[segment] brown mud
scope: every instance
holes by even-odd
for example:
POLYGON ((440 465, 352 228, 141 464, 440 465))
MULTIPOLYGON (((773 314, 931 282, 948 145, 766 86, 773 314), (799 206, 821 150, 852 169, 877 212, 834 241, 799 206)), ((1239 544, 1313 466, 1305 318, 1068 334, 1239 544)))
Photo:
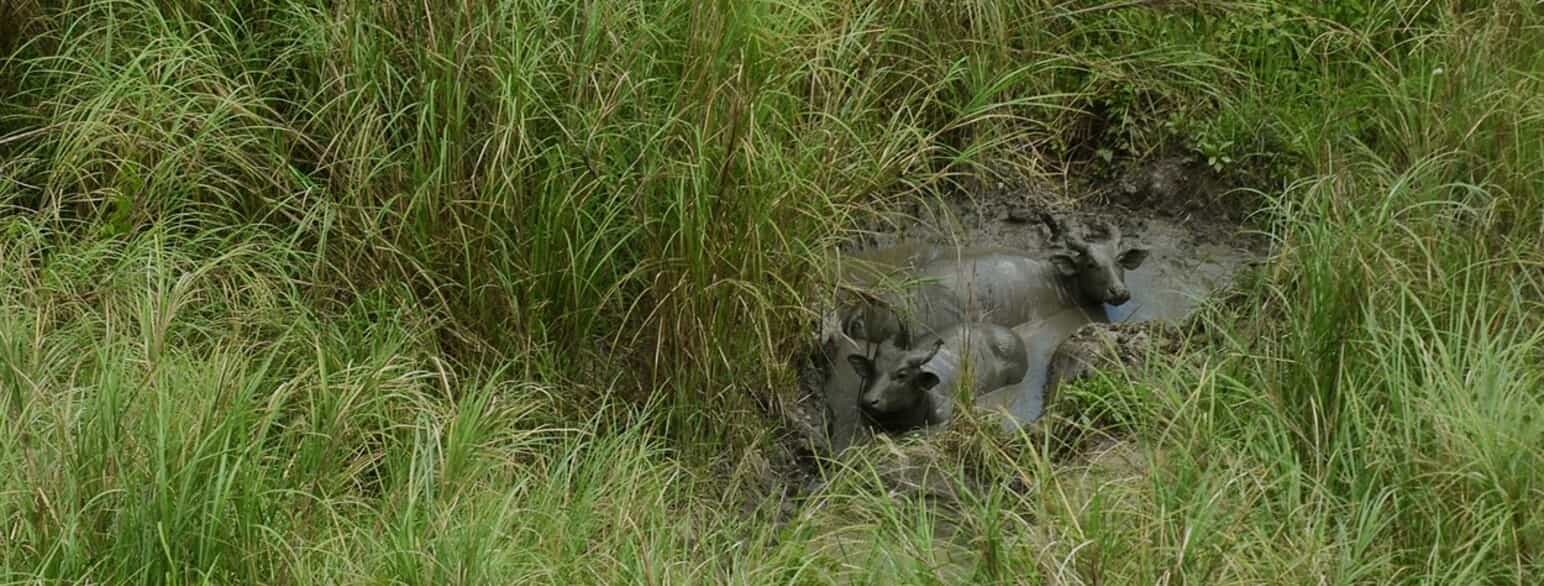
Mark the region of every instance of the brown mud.
MULTIPOLYGON (((1133 298, 1119 307, 1105 306, 1111 324, 1030 324, 1016 329, 1030 346, 1030 374, 1021 385, 1025 395, 1011 409, 1020 426, 1040 420, 1055 405, 1046 400, 1047 385, 1087 376, 1092 371, 1135 364, 1137 354, 1150 347, 1161 353, 1173 347, 1166 338, 1156 343, 1144 332, 1170 332, 1174 329, 1136 326, 1146 322, 1178 323, 1191 316, 1204 299, 1228 288, 1238 272, 1265 257, 1268 242, 1245 227, 1244 220, 1260 204, 1193 159, 1180 153, 1128 164, 1098 185, 1061 187, 1024 182, 980 181, 977 186, 930 203, 919 203, 870 224, 840 252, 850 253, 915 242, 966 247, 1004 246, 1037 256, 1050 250, 1050 232, 1037 219, 1043 211, 1076 221, 1105 221, 1118 225, 1128 241, 1152 249, 1144 265, 1125 274, 1133 298), (1058 353, 1063 339, 1075 339, 1058 353)), ((872 444, 877 432, 860 424, 857 429, 833 429, 831 413, 820 388, 833 369, 848 368, 846 360, 828 364, 819 348, 800 359, 798 400, 782 409, 785 428, 768 472, 779 477, 775 493, 784 514, 792 514, 791 502, 821 491, 820 463, 849 447, 872 444)), ((902 449, 859 450, 871 453, 896 453, 894 473, 907 477, 932 468, 926 455, 938 450, 930 439, 911 440, 902 449)), ((939 496, 936 486, 920 492, 939 496)), ((918 483, 897 480, 897 488, 918 483)))

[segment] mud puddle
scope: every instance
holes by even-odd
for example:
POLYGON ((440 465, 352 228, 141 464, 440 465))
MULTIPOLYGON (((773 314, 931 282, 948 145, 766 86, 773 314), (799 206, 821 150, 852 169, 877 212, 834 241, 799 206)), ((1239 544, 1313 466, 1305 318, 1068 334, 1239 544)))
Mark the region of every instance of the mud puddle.
MULTIPOLYGON (((1126 272, 1126 282, 1132 298, 1119 306, 1104 305, 1104 322, 1180 321, 1190 316, 1207 296, 1230 285, 1239 270, 1262 257, 1259 243, 1226 221, 1179 220, 1162 217, 1152 210, 1107 208, 1100 210, 1052 210, 1032 202, 1032 195, 998 190, 912 212, 918 220, 870 232, 865 242, 845 252, 860 252, 913 242, 969 247, 1003 247, 1022 251, 1031 256, 1046 256, 1052 251, 1049 231, 1035 219, 1042 210, 1082 222, 1106 221, 1119 225, 1127 242, 1149 248, 1150 256, 1139 268, 1126 272)), ((988 402, 1006 406, 1019 425, 1032 424, 1046 412, 1045 390, 1051 359, 1060 343, 1091 319, 1081 311, 1070 311, 1012 328, 1024 339, 1029 355, 1029 373, 1021 384, 1000 392, 988 402)), ((853 436, 850 430, 832 429, 834 435, 853 436)))
MULTIPOLYGON (((1160 157, 1127 165, 1117 178, 1102 176, 1092 182, 1066 186, 983 184, 903 211, 882 224, 871 225, 840 250, 847 254, 907 243, 1013 248, 1039 258, 1052 250, 1050 232, 1037 218, 1044 211, 1074 222, 1107 221, 1116 225, 1128 241, 1151 249, 1147 261, 1124 276, 1132 299, 1118 307, 1103 306, 1108 326, 1083 328, 1090 320, 1081 316, 1060 316, 1012 328, 1025 340, 1030 370, 1025 380, 1008 391, 1010 413, 1017 422, 1039 422, 1031 434, 1058 434, 1058 476, 1092 494, 1107 484, 1108 472, 1089 476, 1079 470, 1105 470, 1104 453, 1144 454, 1138 440, 1075 424, 1064 426, 1058 400, 1048 401, 1053 417, 1047 419, 1046 386, 1108 368, 1142 365, 1142 357, 1178 353, 1178 328, 1168 326, 1188 319, 1209 296, 1226 290, 1241 271, 1267 257, 1267 238, 1241 229, 1241 222, 1262 203, 1253 197, 1230 195, 1232 187, 1256 180, 1224 181, 1186 157, 1160 157)), ((762 480, 767 488, 747 502, 748 511, 765 504, 769 495, 778 505, 777 523, 787 522, 810 506, 821 507, 830 482, 852 482, 850 462, 865 462, 890 497, 946 505, 958 497, 944 477, 964 487, 998 485, 1025 499, 1039 498, 1040 481, 960 463, 981 457, 975 422, 941 434, 885 439, 856 418, 856 397, 851 398, 844 416, 823 393, 828 381, 845 388, 839 377, 857 378, 845 360, 831 362, 839 348, 815 346, 799 358, 797 399, 778 408, 784 424, 762 480)), ((1144 475, 1148 463, 1141 458, 1121 458, 1114 470, 1123 478, 1144 475)), ((1022 443, 1011 436, 997 436, 989 441, 1011 451, 1022 443)), ((945 514, 939 525, 945 529, 963 520, 945 514)), ((1044 540, 1058 539, 1048 528, 1044 540)))

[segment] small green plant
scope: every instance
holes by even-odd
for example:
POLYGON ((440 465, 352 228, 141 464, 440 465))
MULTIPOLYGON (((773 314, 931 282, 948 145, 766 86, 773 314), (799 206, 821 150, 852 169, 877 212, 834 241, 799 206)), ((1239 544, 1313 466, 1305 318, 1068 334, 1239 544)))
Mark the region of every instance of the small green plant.
POLYGON ((1235 141, 1215 138, 1208 136, 1197 137, 1195 147, 1205 159, 1207 164, 1214 172, 1221 173, 1234 162, 1231 152, 1235 141))
POLYGON ((1164 127, 1171 136, 1182 142, 1199 155, 1208 167, 1213 171, 1220 174, 1232 167, 1238 155, 1238 145, 1232 137, 1231 124, 1213 117, 1198 120, 1194 117, 1173 113, 1164 122, 1164 127))

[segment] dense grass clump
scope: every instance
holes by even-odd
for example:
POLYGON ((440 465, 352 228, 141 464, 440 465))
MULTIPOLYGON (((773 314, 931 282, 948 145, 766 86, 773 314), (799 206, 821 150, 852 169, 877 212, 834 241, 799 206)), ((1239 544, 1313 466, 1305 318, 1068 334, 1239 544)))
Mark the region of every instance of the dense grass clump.
POLYGON ((0 6, 0 556, 3 583, 937 583, 1536 583, 1544 571, 1544 172, 1544 16, 1528 1, 1437 3, 1394 0, 1177 3, 992 0, 946 3, 788 1, 190 2, 171 0, 24 0, 0 6), (1175 148, 1196 154, 1222 176, 1254 182, 1218 205, 1259 205, 1251 223, 1276 243, 1272 258, 1225 303, 1204 312, 1209 340, 1135 378, 1111 376, 1068 390, 1068 405, 1097 405, 1123 421, 1116 449, 1104 456, 1053 457, 1045 444, 961 429, 938 442, 929 499, 891 495, 893 446, 864 446, 829 471, 823 491, 798 503, 780 502, 769 410, 791 397, 790 359, 807 337, 823 254, 871 219, 1000 177, 1073 184, 1128 160, 1175 148))

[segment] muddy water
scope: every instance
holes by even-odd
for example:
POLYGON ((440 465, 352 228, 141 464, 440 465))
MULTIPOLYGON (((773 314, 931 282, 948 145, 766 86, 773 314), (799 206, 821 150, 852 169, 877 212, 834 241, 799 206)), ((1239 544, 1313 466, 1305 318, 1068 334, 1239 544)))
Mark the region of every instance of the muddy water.
MULTIPOLYGON (((1128 302, 1119 306, 1069 309, 1011 328, 1025 340, 1028 357, 1029 373, 1021 383, 995 391, 979 400, 978 406, 1005 410, 1012 415, 1009 427, 1031 423, 1039 419, 1045 412, 1045 390, 1050 360, 1059 345, 1080 327, 1091 322, 1137 322, 1153 320, 1177 321, 1188 317, 1207 295, 1227 285, 1240 268, 1257 256, 1242 245, 1216 237, 1215 230, 1206 239, 1182 225, 1154 218, 1143 221, 1140 229, 1127 230, 1126 243, 1148 247, 1152 251, 1147 261, 1135 271, 1126 271, 1126 281, 1132 296, 1128 302)), ((990 226, 957 226, 955 233, 964 236, 946 239, 963 247, 1005 247, 1023 251, 1032 256, 1048 254, 1042 233, 1035 225, 996 223, 990 226)), ((847 437, 840 422, 833 431, 847 437)))
POLYGON ((1023 424, 1032 423, 1043 415, 1045 408, 1045 388, 1049 373, 1047 368, 1055 351, 1060 343, 1082 326, 1088 323, 1108 320, 1096 310, 1070 309, 1043 321, 1027 323, 1013 328, 1016 334, 1024 339, 1028 356, 1028 370, 1025 379, 1017 385, 1000 391, 1004 396, 991 402, 1006 406, 1013 418, 1023 424))
POLYGON ((1162 320, 1178 320, 1187 317, 1207 295, 1227 285, 1240 268, 1256 257, 1243 247, 1214 243, 1197 243, 1194 235, 1183 227, 1171 223, 1153 220, 1139 237, 1142 244, 1152 249, 1149 260, 1136 270, 1127 273, 1126 280, 1133 299, 1118 307, 1105 306, 1111 322, 1162 320))
POLYGON ((1014 331, 1024 338, 1028 353, 1029 373, 1020 385, 998 391, 1002 396, 988 399, 988 407, 1005 406, 1018 423, 1027 424, 1038 420, 1045 412, 1045 391, 1050 360, 1057 347, 1081 326, 1092 321, 1135 322, 1155 320, 1175 321, 1187 318, 1207 295, 1229 284, 1233 276, 1255 256, 1242 246, 1210 242, 1199 242, 1196 235, 1180 225, 1155 219, 1148 221, 1143 231, 1132 235, 1135 241, 1152 250, 1148 260, 1136 270, 1127 272, 1125 278, 1132 297, 1127 303, 1093 310, 1068 310, 1048 319, 1015 327, 1014 331))

